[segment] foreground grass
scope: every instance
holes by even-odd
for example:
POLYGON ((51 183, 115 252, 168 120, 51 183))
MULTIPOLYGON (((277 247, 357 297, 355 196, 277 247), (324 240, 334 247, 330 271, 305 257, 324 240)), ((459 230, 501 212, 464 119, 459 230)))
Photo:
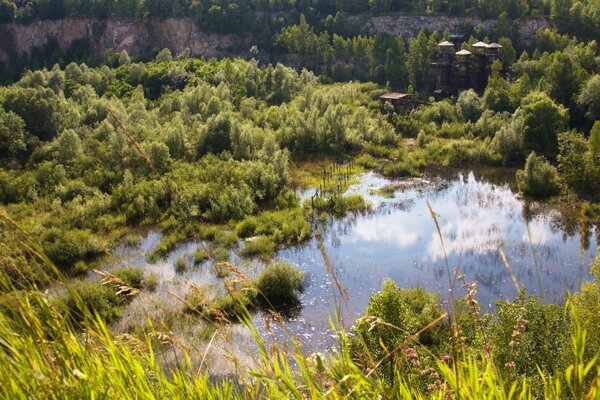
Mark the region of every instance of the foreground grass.
MULTIPOLYGON (((83 311, 75 323, 70 311, 44 291, 38 289, 39 278, 28 287, 15 288, 4 272, 0 277, 0 397, 8 399, 31 398, 57 399, 70 398, 227 399, 240 398, 324 399, 328 398, 437 399, 454 398, 461 399, 600 398, 600 374, 597 363, 598 354, 590 355, 587 347, 590 337, 574 312, 567 366, 553 372, 539 372, 540 385, 533 386, 528 379, 514 379, 508 382, 494 356, 465 345, 455 347, 451 358, 429 357, 431 367, 420 372, 421 366, 409 374, 399 366, 403 360, 417 361, 414 348, 424 349, 418 337, 441 326, 454 326, 451 315, 446 312, 428 320, 408 334, 405 339, 369 361, 367 366, 357 362, 352 346, 357 336, 350 336, 335 319, 330 322, 337 339, 337 347, 326 355, 304 353, 300 342, 293 338, 284 346, 260 334, 247 311, 242 311, 240 318, 251 333, 256 347, 254 366, 239 365, 237 375, 217 379, 203 358, 199 366, 191 362, 192 355, 183 351, 177 367, 166 369, 159 361, 159 354, 165 348, 177 346, 177 339, 154 329, 151 323, 144 336, 112 335, 102 318, 85 306, 77 293, 68 286, 41 251, 36 243, 9 221, 3 221, 3 251, 1 260, 4 266, 16 259, 25 260, 53 274, 47 278, 63 284, 83 311), (418 376, 434 377, 426 387, 420 384, 418 376), (394 366, 391 376, 382 369, 392 361, 394 366)), ((381 325, 396 330, 403 329, 383 320, 366 317, 362 319, 372 325, 368 332, 381 325)), ((115 289, 126 295, 145 296, 142 290, 132 291, 120 282, 115 289)), ((589 291, 585 299, 588 308, 598 307, 595 291, 589 291)), ((594 313, 586 317, 588 326, 594 328, 594 313)), ((229 293, 236 302, 235 293, 229 293)))

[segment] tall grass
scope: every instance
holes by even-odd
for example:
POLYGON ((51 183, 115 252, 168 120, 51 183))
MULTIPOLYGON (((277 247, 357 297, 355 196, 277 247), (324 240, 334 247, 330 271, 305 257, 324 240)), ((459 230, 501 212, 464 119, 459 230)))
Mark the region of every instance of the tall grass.
MULTIPOLYGON (((463 399, 600 398, 600 377, 597 366, 598 354, 590 360, 585 357, 587 332, 574 317, 570 360, 567 369, 550 372, 539 372, 543 393, 538 391, 524 378, 510 381, 502 374, 493 354, 467 347, 459 348, 450 360, 427 352, 432 368, 410 374, 395 366, 393 386, 379 374, 378 367, 391 359, 397 367, 400 360, 419 361, 411 350, 424 348, 419 342, 420 335, 453 315, 446 313, 409 333, 407 338, 366 367, 356 361, 350 345, 353 334, 345 330, 338 313, 329 321, 337 339, 337 346, 328 354, 306 354, 300 341, 290 336, 286 336, 286 344, 268 339, 255 324, 249 312, 243 307, 240 317, 252 335, 256 350, 254 366, 239 365, 238 375, 215 379, 203 351, 201 365, 194 365, 190 351, 181 351, 178 366, 167 369, 158 361, 161 347, 156 340, 176 346, 176 340, 154 329, 152 323, 144 336, 113 335, 104 321, 92 310, 81 305, 84 312, 82 326, 75 326, 67 311, 61 308, 37 283, 16 287, 14 281, 3 273, 0 277, 0 397, 8 399, 42 398, 47 399, 85 398, 212 399, 244 398, 321 399, 339 398, 362 399, 463 399), (421 373, 429 382, 425 388, 414 380, 421 373)), ((67 291, 72 290, 33 240, 11 222, 12 232, 2 232, 13 239, 2 244, 18 247, 18 251, 43 265, 54 285, 64 285, 67 291)), ((116 290, 125 291, 126 282, 105 274, 104 279, 116 290)), ((342 304, 346 304, 346 293, 332 270, 342 304)), ((228 287, 229 293, 235 302, 239 298, 235 287, 228 287)), ((0 212, 0 219, 7 225, 7 216, 0 212)), ((233 274, 243 276, 233 266, 229 266, 233 274)), ((145 292, 138 289, 133 295, 146 296, 145 292)), ((77 293, 73 291, 74 300, 81 303, 77 293)), ((282 319, 274 318, 275 323, 283 324, 282 319)), ((267 323, 265 329, 268 335, 271 331, 267 323)), ((210 348, 217 333, 210 340, 210 348)))

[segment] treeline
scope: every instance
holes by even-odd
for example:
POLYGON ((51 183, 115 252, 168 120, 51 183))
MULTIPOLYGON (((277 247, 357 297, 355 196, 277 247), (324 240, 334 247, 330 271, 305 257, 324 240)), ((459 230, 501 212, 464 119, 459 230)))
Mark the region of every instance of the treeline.
POLYGON ((178 16, 192 16, 196 18, 200 27, 207 30, 221 32, 238 32, 265 29, 265 25, 275 32, 287 25, 297 22, 303 14, 311 24, 322 30, 336 25, 348 15, 360 13, 380 14, 394 12, 422 14, 446 14, 485 18, 498 18, 502 16, 512 19, 523 17, 549 17, 571 33, 596 36, 600 26, 600 6, 592 0, 404 0, 269 0, 176 0, 172 1, 150 0, 0 0, 0 22, 17 21, 27 23, 35 20, 58 19, 70 16, 117 17, 178 16))
POLYGON ((99 237, 136 225, 163 221, 174 218, 184 226, 200 223, 226 223, 243 219, 265 209, 285 210, 299 206, 288 183, 289 154, 339 154, 360 150, 367 144, 396 144, 397 136, 392 126, 368 108, 378 92, 373 84, 349 84, 323 87, 318 85, 315 76, 305 70, 299 73, 282 65, 259 67, 253 62, 227 60, 206 62, 195 59, 171 61, 169 51, 159 54, 160 61, 132 65, 123 53, 121 67, 92 69, 83 64, 27 73, 16 85, 0 88, 0 152, 2 159, 0 173, 0 201, 26 225, 36 219, 45 250, 59 267, 70 271, 77 262, 92 258, 104 248, 99 237), (132 135, 130 139, 108 111, 115 113, 132 135))

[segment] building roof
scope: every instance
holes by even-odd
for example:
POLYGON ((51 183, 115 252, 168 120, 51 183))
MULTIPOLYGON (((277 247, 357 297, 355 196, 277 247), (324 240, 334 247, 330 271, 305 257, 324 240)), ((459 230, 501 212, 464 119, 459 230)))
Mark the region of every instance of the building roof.
POLYGON ((461 50, 457 52, 456 51, 456 55, 462 55, 460 56, 464 55, 467 56, 465 55, 470 55, 473 53, 467 50, 463 49, 464 50, 461 50))
POLYGON ((439 42, 438 46, 443 47, 451 47, 449 46, 453 47, 454 45, 454 44, 448 41, 444 41, 440 43, 439 42))
POLYGON ((491 43, 486 46, 487 48, 496 49, 502 48, 503 46, 497 43, 493 42, 491 43))
POLYGON ((412 97, 412 94, 406 93, 394 92, 390 92, 380 96, 380 99, 387 100, 395 100, 409 97, 408 98, 412 97))
POLYGON ((484 48, 488 46, 487 44, 481 41, 478 42, 472 45, 472 47, 479 48, 484 48))

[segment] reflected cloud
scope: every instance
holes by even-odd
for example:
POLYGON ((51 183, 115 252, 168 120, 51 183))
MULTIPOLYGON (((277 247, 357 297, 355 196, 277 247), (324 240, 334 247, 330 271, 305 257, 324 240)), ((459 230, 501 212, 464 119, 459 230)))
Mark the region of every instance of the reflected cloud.
POLYGON ((419 236, 418 231, 414 231, 414 227, 410 228, 404 225, 398 219, 391 217, 385 218, 378 217, 369 220, 363 221, 357 225, 352 240, 354 242, 363 241, 384 243, 394 245, 400 248, 405 248, 417 243, 419 236))

